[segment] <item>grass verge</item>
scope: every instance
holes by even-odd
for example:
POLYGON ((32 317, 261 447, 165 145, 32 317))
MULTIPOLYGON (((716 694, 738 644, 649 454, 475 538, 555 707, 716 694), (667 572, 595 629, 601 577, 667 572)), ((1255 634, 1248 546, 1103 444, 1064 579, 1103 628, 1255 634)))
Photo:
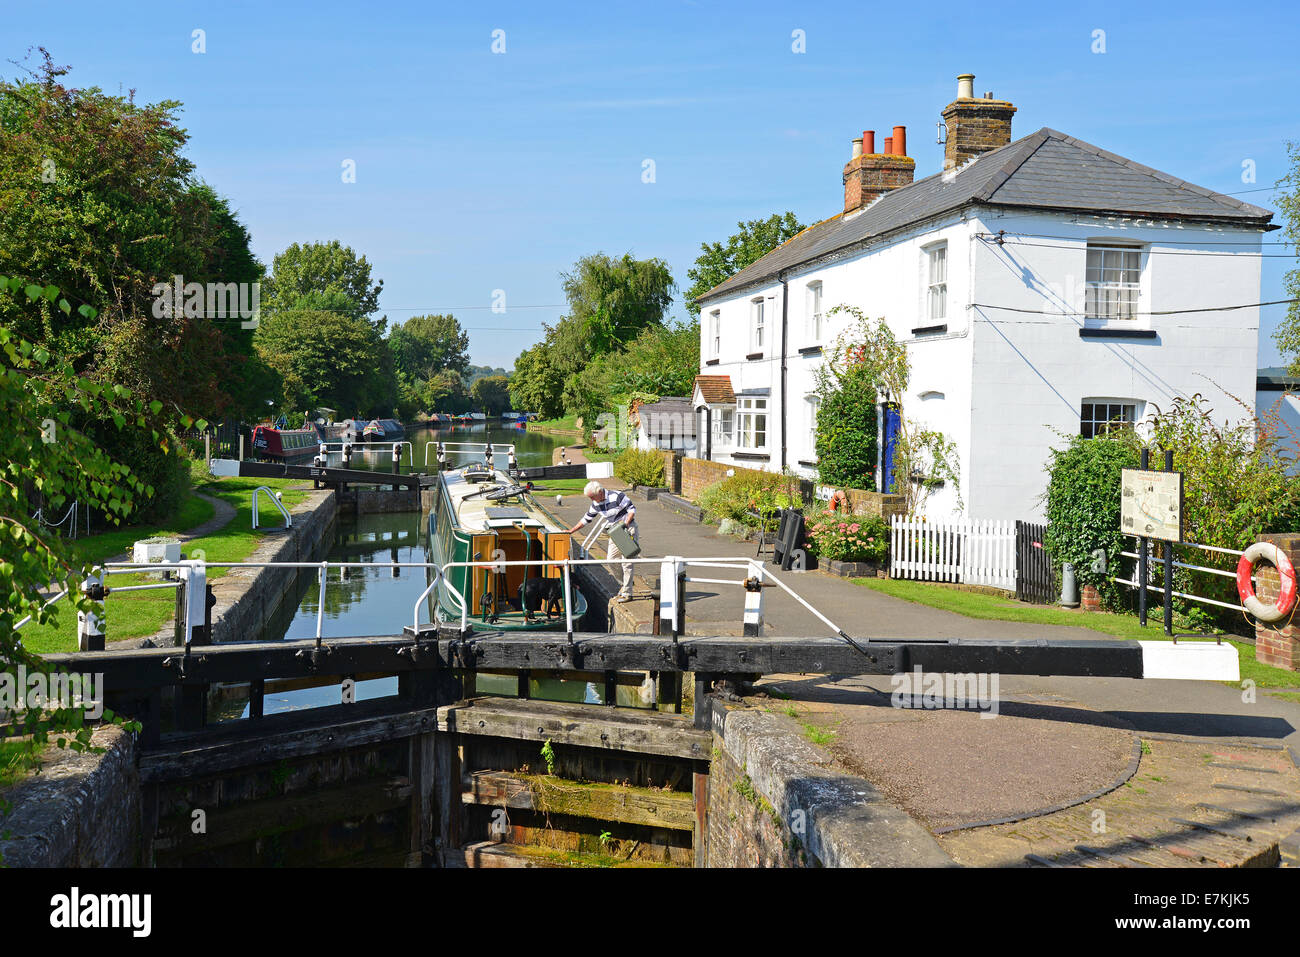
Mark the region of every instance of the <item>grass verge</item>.
MULTIPOLYGON (((1013 599, 959 590, 922 582, 888 579, 850 579, 853 583, 900 599, 979 619, 1086 628, 1106 635, 1133 640, 1165 640, 1160 624, 1142 627, 1135 616, 1105 612, 1085 612, 1028 604, 1013 599)), ((1261 664, 1256 660, 1253 644, 1224 638, 1238 650, 1242 680, 1253 680, 1258 687, 1296 687, 1297 673, 1261 664)))
MULTIPOLYGON (((251 529, 251 507, 253 490, 262 485, 279 492, 287 509, 305 500, 310 487, 300 480, 228 478, 201 482, 193 490, 223 501, 235 508, 234 518, 210 533, 183 543, 182 552, 191 558, 201 556, 208 562, 237 562, 249 557, 268 531, 251 529)), ((139 638, 157 633, 172 618, 175 600, 173 589, 159 589, 110 595, 106 601, 105 622, 109 642, 139 638)), ((174 520, 162 526, 138 526, 118 528, 84 539, 77 547, 77 555, 86 562, 101 562, 129 551, 134 540, 159 536, 176 537, 213 519, 214 505, 190 493, 174 520)), ((76 613, 70 601, 55 603, 56 617, 42 624, 28 624, 20 632, 25 647, 38 654, 76 651, 76 613)), ((155 580, 142 575, 113 575, 108 585, 144 584, 155 580)), ((259 516, 278 525, 279 514, 263 500, 259 516)), ((209 578, 220 578, 228 569, 210 569, 209 578)))

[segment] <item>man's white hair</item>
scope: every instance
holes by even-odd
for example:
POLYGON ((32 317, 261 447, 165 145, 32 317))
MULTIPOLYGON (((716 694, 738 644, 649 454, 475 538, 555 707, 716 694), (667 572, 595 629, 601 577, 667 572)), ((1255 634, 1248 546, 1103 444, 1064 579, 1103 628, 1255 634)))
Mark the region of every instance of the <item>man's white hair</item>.
POLYGON ((584 496, 591 498, 598 494, 603 489, 599 482, 593 480, 588 482, 584 488, 584 496))

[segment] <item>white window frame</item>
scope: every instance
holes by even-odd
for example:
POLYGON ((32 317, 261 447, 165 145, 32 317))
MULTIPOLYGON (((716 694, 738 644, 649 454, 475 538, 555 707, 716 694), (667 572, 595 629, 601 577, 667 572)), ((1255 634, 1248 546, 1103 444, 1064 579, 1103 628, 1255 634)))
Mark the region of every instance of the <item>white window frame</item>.
POLYGON ((807 422, 808 433, 812 440, 812 447, 815 451, 816 444, 817 420, 819 411, 822 400, 821 396, 815 393, 811 393, 806 396, 807 422))
POLYGON ((1112 322, 1132 323, 1137 319, 1141 301, 1141 287, 1143 268, 1143 246, 1113 242, 1089 241, 1085 251, 1084 316, 1086 320, 1101 323, 1112 322))
POLYGON ((709 324, 708 331, 710 347, 709 354, 711 358, 718 358, 720 355, 720 343, 721 339, 720 330, 721 326, 720 319, 720 309, 714 309, 709 314, 709 324))
POLYGON ((927 322, 936 323, 946 321, 947 317, 948 282, 948 244, 946 240, 923 247, 924 259, 924 313, 927 322))
POLYGON ((749 354, 765 352, 766 312, 766 300, 763 296, 751 300, 750 346, 749 354))
POLYGON ((1133 399, 1098 397, 1086 397, 1080 401, 1080 421, 1079 434, 1086 439, 1121 428, 1137 429, 1144 402, 1133 399))
POLYGON ((807 332, 809 344, 820 344, 822 340, 824 324, 824 319, 822 311, 823 291, 823 284, 821 280, 807 283, 805 308, 807 317, 807 332))
POLYGON ((713 445, 714 449, 731 447, 734 443, 735 406, 716 406, 710 408, 711 425, 713 437, 713 445))
POLYGON ((767 396, 737 396, 735 423, 735 448, 755 452, 766 452, 770 433, 768 421, 770 410, 767 396))

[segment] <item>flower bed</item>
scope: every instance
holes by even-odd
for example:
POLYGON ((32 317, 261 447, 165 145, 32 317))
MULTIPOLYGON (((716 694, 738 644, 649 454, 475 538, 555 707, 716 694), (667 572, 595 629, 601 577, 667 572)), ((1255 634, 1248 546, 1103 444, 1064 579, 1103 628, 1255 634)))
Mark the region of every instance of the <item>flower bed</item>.
POLYGON ((820 558, 832 563, 869 563, 877 568, 886 561, 888 550, 888 527, 883 519, 875 516, 859 516, 837 512, 823 512, 806 518, 806 532, 809 549, 820 558))

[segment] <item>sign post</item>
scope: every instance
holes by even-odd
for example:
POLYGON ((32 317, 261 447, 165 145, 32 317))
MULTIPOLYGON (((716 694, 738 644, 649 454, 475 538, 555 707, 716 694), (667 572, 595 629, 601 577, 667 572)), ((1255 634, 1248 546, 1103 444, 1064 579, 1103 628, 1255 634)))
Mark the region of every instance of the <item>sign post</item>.
POLYGON ((1173 471, 1173 452, 1165 450, 1165 471, 1152 471, 1144 467, 1149 464, 1149 451, 1143 448, 1141 459, 1144 469, 1122 469, 1121 508, 1121 531, 1139 538, 1139 613, 1141 624, 1146 624, 1147 556, 1148 538, 1163 541, 1163 572, 1164 623, 1166 634, 1172 635, 1172 597, 1173 543, 1181 541, 1183 530, 1183 473, 1173 471))

